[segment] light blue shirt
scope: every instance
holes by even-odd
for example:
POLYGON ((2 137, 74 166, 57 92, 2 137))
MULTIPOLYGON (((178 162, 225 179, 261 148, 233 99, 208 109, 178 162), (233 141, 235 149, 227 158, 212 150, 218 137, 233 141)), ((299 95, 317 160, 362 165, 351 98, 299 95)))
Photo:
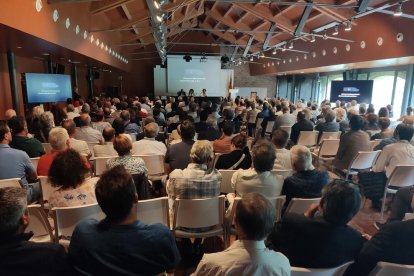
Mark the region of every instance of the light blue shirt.
POLYGON ((26 152, 12 148, 8 145, 0 144, 0 179, 20 178, 25 186, 28 182, 25 176, 35 172, 35 169, 29 157, 26 152))

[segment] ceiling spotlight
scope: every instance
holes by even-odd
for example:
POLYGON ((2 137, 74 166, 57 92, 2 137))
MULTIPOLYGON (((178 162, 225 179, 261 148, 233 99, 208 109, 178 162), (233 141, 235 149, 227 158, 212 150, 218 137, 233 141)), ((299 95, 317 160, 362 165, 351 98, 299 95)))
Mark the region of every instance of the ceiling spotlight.
POLYGON ((252 55, 250 58, 251 63, 252 62, 254 61, 254 57, 252 55))
POLYGON ((282 52, 285 52, 286 50, 286 46, 285 44, 282 48, 282 52))
POLYGON ((291 42, 288 47, 289 49, 293 49, 293 46, 294 48, 293 42, 291 42))
POLYGON ((399 5, 398 3, 396 10, 394 12, 394 16, 401 16, 403 14, 402 9, 402 3, 400 3, 399 5))
POLYGON ((277 53, 277 49, 275 47, 272 53, 274 55, 278 54, 277 53))
POLYGON ((346 21, 345 24, 345 31, 351 31, 352 29, 352 22, 350 21, 346 21))
POLYGON ((310 42, 312 42, 312 43, 316 41, 316 38, 314 33, 313 35, 312 33, 310 42))
POLYGON ((265 56, 266 55, 262 52, 259 54, 259 58, 264 58, 265 56))
POLYGON ((323 40, 327 40, 328 38, 327 33, 326 35, 326 30, 323 36, 323 40))
POLYGON ((163 6, 164 5, 166 1, 164 0, 154 0, 153 2, 154 6, 156 9, 160 9, 162 5, 163 6))
POLYGON ((339 30, 338 26, 335 26, 334 30, 335 31, 331 34, 335 36, 339 34, 339 30))
POLYGON ((157 21, 161 23, 165 18, 165 13, 162 13, 156 16, 157 21))

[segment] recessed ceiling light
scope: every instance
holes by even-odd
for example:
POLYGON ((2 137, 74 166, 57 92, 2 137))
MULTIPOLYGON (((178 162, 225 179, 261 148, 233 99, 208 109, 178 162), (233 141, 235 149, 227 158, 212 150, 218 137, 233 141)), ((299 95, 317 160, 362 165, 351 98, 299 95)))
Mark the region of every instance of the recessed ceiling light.
POLYGON ((94 41, 94 36, 92 34, 90 37, 90 42, 93 43, 94 41))
POLYGON ((85 40, 88 36, 88 32, 85 30, 83 33, 83 37, 85 40))
POLYGON ((108 47, 109 46, 105 45, 105 51, 108 51, 108 47))
POLYGON ((15 47, 18 49, 22 49, 24 47, 20 46, 15 47))
POLYGON ((75 33, 78 34, 79 34, 80 30, 80 26, 78 25, 76 25, 75 29, 75 33))
POLYGON ((68 17, 65 22, 66 29, 69 29, 70 25, 71 25, 70 20, 68 17))
POLYGON ((96 46, 99 46, 100 44, 100 42, 98 38, 96 41, 96 46))
POLYGON ((41 55, 45 56, 49 56, 51 54, 47 53, 42 53, 41 55))
POLYGON ((53 16, 53 21, 56 22, 57 22, 58 18, 59 18, 59 14, 57 10, 56 9, 53 11, 52 18, 53 16))
POLYGON ((43 7, 42 0, 36 0, 36 5, 35 3, 36 9, 36 11, 39 12, 41 11, 43 7))

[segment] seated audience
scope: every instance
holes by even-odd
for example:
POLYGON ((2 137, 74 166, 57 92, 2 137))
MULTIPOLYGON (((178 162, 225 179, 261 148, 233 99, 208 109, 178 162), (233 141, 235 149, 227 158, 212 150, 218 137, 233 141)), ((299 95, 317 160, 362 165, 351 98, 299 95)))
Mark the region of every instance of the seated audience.
POLYGON ((207 141, 203 140, 199 140, 194 143, 189 154, 191 161, 185 169, 176 169, 170 173, 168 182, 166 187, 168 195, 172 198, 186 199, 207 198, 215 197, 220 194, 221 174, 215 169, 208 169, 207 166, 211 160, 213 155, 211 144, 207 141))
POLYGON ((101 145, 95 145, 93 148, 95 158, 96 157, 109 157, 116 156, 118 155, 113 146, 113 141, 115 137, 115 130, 111 127, 106 127, 105 129, 104 127, 102 134, 104 139, 104 143, 101 145))
POLYGON ((147 175, 148 171, 142 158, 132 156, 131 151, 132 147, 132 143, 127 137, 123 135, 119 135, 114 138, 113 145, 116 152, 118 153, 119 157, 114 158, 107 160, 107 168, 109 169, 119 165, 123 165, 127 172, 133 175, 138 174, 143 174, 147 175))
POLYGON ((297 123, 296 123, 292 126, 291 131, 290 137, 291 141, 295 144, 297 144, 299 137, 301 131, 313 131, 313 123, 305 118, 305 113, 301 111, 297 113, 297 123))
POLYGON ((380 128, 378 126, 378 116, 375 114, 371 113, 366 115, 366 123, 364 127, 364 130, 380 130, 380 128))
POLYGON ((234 131, 234 127, 233 123, 229 121, 225 121, 222 125, 222 136, 218 139, 213 142, 213 148, 215 153, 229 153, 231 150, 231 144, 232 136, 234 131))
POLYGON ((289 139, 289 135, 285 130, 281 129, 278 129, 273 131, 272 136, 272 142, 275 147, 276 158, 275 161, 273 169, 278 170, 291 170, 292 168, 291 162, 290 151, 289 150, 285 148, 287 144, 289 139))
POLYGON ((107 217, 100 221, 93 219, 84 220, 77 225, 72 235, 69 250, 69 258, 73 267, 79 274, 94 275, 157 275, 173 269, 180 263, 180 256, 173 236, 167 227, 159 223, 147 225, 138 220, 139 205, 138 197, 132 176, 121 166, 115 166, 103 174, 96 185, 95 194, 100 207, 107 217))
MULTIPOLYGON (((52 163, 56 156, 58 154, 65 151, 70 148, 70 141, 69 136, 65 128, 53 128, 49 134, 49 142, 51 146, 51 153, 41 156, 38 162, 37 171, 38 176, 47 176, 52 163)), ((84 156, 81 156, 82 161, 85 166, 89 171, 90 167, 90 164, 84 156)))
POLYGON ((87 142, 80 140, 74 138, 77 130, 76 125, 73 120, 66 120, 62 123, 62 127, 66 129, 68 134, 70 138, 70 147, 76 151, 80 154, 86 156, 88 159, 92 154, 88 146, 87 142))
POLYGON ((227 154, 223 154, 219 156, 215 166, 216 169, 236 170, 239 169, 250 169, 252 161, 249 150, 247 146, 247 136, 240 134, 232 138, 231 143, 231 152, 227 154))
MULTIPOLYGON (((196 123, 195 124, 195 128, 196 132, 200 134, 200 132, 201 132, 207 129, 208 125, 207 123, 207 119, 209 115, 209 113, 203 110, 200 114, 200 121, 196 123)), ((202 140, 208 140, 206 139, 199 139, 202 140)))
POLYGON ((238 239, 232 243, 230 247, 221 252, 204 255, 193 275, 286 275, 290 275, 290 267, 289 260, 282 254, 266 248, 264 241, 272 229, 274 223, 275 211, 273 205, 262 195, 258 193, 247 193, 241 200, 237 206, 235 216, 235 223, 238 239))
POLYGON ((155 123, 150 123, 146 125, 145 125, 144 129, 145 137, 144 139, 134 142, 132 146, 132 151, 131 151, 133 155, 160 155, 165 156, 167 149, 164 143, 155 140, 155 138, 158 134, 158 129, 159 131, 158 125, 155 123))
POLYGON ((130 121, 130 112, 127 110, 123 110, 120 115, 123 121, 125 129, 124 130, 125 133, 128 134, 136 134, 139 132, 139 128, 137 124, 130 121))
POLYGON ((362 131, 364 125, 364 121, 361 116, 353 115, 350 120, 350 131, 342 135, 340 139, 340 144, 337 153, 335 160, 334 158, 333 164, 337 169, 341 170, 348 169, 349 166, 354 157, 358 154, 359 151, 365 151, 369 150, 370 145, 370 141, 369 136, 366 132, 362 131))
POLYGON ((273 128, 272 132, 273 131, 280 128, 280 126, 293 126, 295 123, 295 117, 288 112, 290 111, 289 107, 284 105, 283 107, 282 105, 282 110, 283 114, 276 117, 273 128))
POLYGON ((337 107, 339 108, 335 108, 334 110, 336 114, 336 121, 339 125, 339 132, 340 130, 343 134, 344 133, 347 131, 349 131, 349 123, 347 119, 347 116, 346 109, 345 109, 341 107, 337 107))
MULTIPOLYGON (((167 137, 165 133, 162 133, 158 132, 157 137, 156 135, 155 140, 160 142, 165 143, 167 137)), ((147 124, 156 122, 154 118, 150 116, 149 116, 145 118, 144 117, 143 121, 144 129, 147 124)), ((138 141, 144 139, 145 135, 145 132, 141 132, 136 135, 136 141, 138 141)))
POLYGON ((49 198, 49 203, 51 207, 67 207, 84 205, 96 203, 96 199, 94 191, 95 185, 98 178, 92 178, 87 176, 90 175, 90 170, 85 164, 78 152, 71 149, 69 149, 57 154, 52 163, 49 170, 48 179, 52 186, 56 188, 56 189, 49 198))
POLYGON ((101 134, 106 127, 111 127, 111 124, 105 121, 104 120, 104 114, 102 111, 98 111, 95 115, 96 120, 97 121, 92 123, 92 128, 98 130, 101 134))
POLYGON ((286 196, 286 207, 292 198, 316 198, 321 196, 322 189, 329 181, 329 176, 327 171, 317 171, 312 164, 312 155, 309 149, 304 146, 296 145, 290 150, 292 167, 294 171, 293 175, 285 178, 281 194, 286 196))
POLYGON ((399 140, 398 137, 398 131, 401 126, 406 124, 398 124, 395 128, 393 134, 394 135, 390 138, 388 138, 382 139, 380 143, 376 146, 375 146, 373 150, 381 150, 386 146, 395 143, 399 140))
POLYGON ((23 116, 14 116, 8 120, 8 126, 10 127, 12 134, 12 140, 9 145, 13 148, 21 150, 26 152, 30 158, 39 157, 45 153, 43 146, 36 138, 28 138, 28 131, 27 124, 23 116))
POLYGON ((315 130, 319 131, 318 142, 319 144, 319 139, 321 136, 323 132, 336 132, 340 131, 340 125, 337 121, 336 123, 336 113, 334 110, 328 109, 330 110, 327 110, 324 117, 325 121, 318 124, 315 128, 315 130))
POLYGON ((40 121, 40 124, 39 137, 36 137, 39 141, 43 143, 47 143, 48 139, 48 135, 51 129, 55 127, 53 112, 52 114, 50 111, 46 111, 46 112, 41 113, 39 123, 40 121))
POLYGON ((13 109, 7 109, 5 113, 5 118, 6 122, 9 121, 12 117, 17 116, 16 111, 13 109))
MULTIPOLYGON (((345 275, 354 276, 364 276, 369 274, 378 262, 387 262, 400 264, 413 265, 414 263, 414 220, 409 220, 405 221, 396 221, 385 225, 372 237, 368 236, 369 241, 364 246, 356 258, 354 263, 349 267, 345 275)), ((412 208, 414 208, 414 197, 411 203, 412 208)), ((412 271, 407 273, 411 275, 412 271)))
POLYGON ((121 135, 127 137, 132 143, 132 138, 130 134, 126 134, 125 131, 125 127, 123 119, 119 117, 115 118, 112 124, 113 129, 114 127, 115 132, 115 136, 117 136, 121 135))
POLYGON ((391 123, 390 119, 386 117, 380 117, 378 121, 378 126, 379 126, 381 130, 382 131, 378 133, 371 136, 371 140, 380 139, 385 139, 392 138, 393 134, 392 130, 389 127, 391 123))
POLYGON ((88 143, 103 143, 104 140, 102 136, 102 133, 97 130, 92 128, 91 125, 91 117, 87 114, 81 114, 79 117, 79 122, 80 128, 75 131, 74 138, 75 138, 79 140, 82 140, 88 143))
POLYGON ((11 148, 9 144, 12 140, 12 135, 10 130, 6 122, 0 120, 0 179, 4 179, 19 178, 27 192, 28 202, 31 203, 39 199, 40 194, 40 190, 39 183, 28 183, 36 181, 37 175, 34 167, 28 155, 23 151, 11 148))
POLYGON ((222 133, 218 130, 216 118, 215 119, 214 115, 210 114, 211 115, 208 115, 205 128, 203 128, 199 126, 198 136, 198 140, 203 140, 214 141, 220 138, 221 134, 222 133))
POLYGON ((281 192, 284 178, 279 175, 274 175, 271 171, 273 168, 276 156, 275 155, 275 148, 270 142, 264 141, 255 145, 252 150, 252 156, 253 168, 245 170, 239 169, 232 175, 231 183, 236 195, 241 196, 251 192, 258 192, 270 197, 278 196, 281 192))
POLYGON ((46 276, 65 275, 70 275, 71 270, 68 264, 66 252, 63 246, 55 243, 42 243, 28 241, 33 236, 33 232, 25 233, 25 230, 30 222, 29 215, 27 209, 26 191, 24 189, 12 187, 0 188, 0 233, 1 237, 0 242, 0 275, 42 275, 46 276))
POLYGON ((194 139, 195 131, 194 124, 189 120, 185 120, 180 124, 182 142, 177 143, 169 146, 166 153, 164 162, 165 162, 166 171, 169 172, 176 169, 185 169, 191 161, 189 154, 192 147, 194 143, 194 139))
MULTIPOLYGON (((396 193, 394 198, 391 204, 391 212, 387 220, 387 223, 404 220, 403 219, 406 213, 414 213, 414 189, 411 185, 411 187, 403 187, 399 189, 396 193)), ((376 222, 375 225, 378 229, 386 224, 376 222)))
POLYGON ((73 104, 68 104, 66 108, 66 111, 67 119, 72 120, 76 117, 79 117, 79 114, 75 112, 75 108, 73 104))
POLYGON ((281 222, 276 225, 273 231, 268 238, 271 243, 270 247, 286 255, 293 266, 312 268, 330 268, 335 267, 355 259, 364 244, 365 240, 361 234, 347 225, 358 211, 360 206, 360 199, 359 190, 356 186, 345 181, 337 179, 325 187, 322 192, 322 198, 318 206, 313 206, 304 214, 289 213, 284 215, 281 222))

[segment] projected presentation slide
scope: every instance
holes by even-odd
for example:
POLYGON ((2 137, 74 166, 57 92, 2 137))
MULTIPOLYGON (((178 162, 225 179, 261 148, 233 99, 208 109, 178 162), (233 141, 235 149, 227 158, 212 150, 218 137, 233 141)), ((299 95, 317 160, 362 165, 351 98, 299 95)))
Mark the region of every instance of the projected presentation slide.
POLYGON ((355 100, 359 103, 371 103, 373 86, 373 80, 351 80, 347 81, 331 81, 331 88, 330 101, 334 102, 338 100, 348 102, 355 100))
POLYGON ((172 95, 177 95, 177 92, 183 89, 187 94, 190 89, 194 89, 196 97, 201 94, 202 89, 207 89, 207 96, 223 96, 225 92, 220 86, 220 80, 221 66, 220 57, 208 57, 206 62, 200 62, 200 56, 192 56, 192 60, 190 62, 186 62, 183 58, 183 56, 168 56, 167 77, 168 89, 168 93, 172 95))
POLYGON ((63 102, 72 97, 71 79, 69 75, 53 74, 49 74, 25 73, 27 95, 28 103, 36 103, 59 102, 63 102))

